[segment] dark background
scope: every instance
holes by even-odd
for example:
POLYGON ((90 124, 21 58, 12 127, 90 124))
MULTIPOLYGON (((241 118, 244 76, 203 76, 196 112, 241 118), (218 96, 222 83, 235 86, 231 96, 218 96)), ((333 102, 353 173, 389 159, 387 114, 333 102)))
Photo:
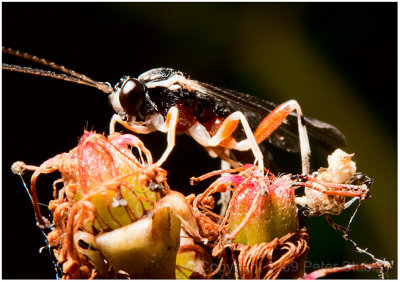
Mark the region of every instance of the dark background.
MULTIPOLYGON (((39 3, 2 3, 3 46, 12 47, 53 60, 101 81, 117 82, 121 76, 128 74, 136 76, 153 67, 167 66, 187 72, 195 79, 259 96, 277 104, 293 98, 300 103, 305 114, 335 125, 346 135, 348 143, 345 151, 355 153, 358 169, 373 178, 372 197, 362 205, 352 225, 352 238, 379 258, 397 260, 397 66, 397 3, 178 3, 170 4, 148 3, 119 4, 39 3)), ((2 278, 55 278, 54 269, 46 252, 39 254, 39 248, 45 244, 36 225, 30 201, 19 178, 11 173, 10 168, 13 161, 22 160, 28 164, 38 165, 50 157, 73 148, 85 128, 106 132, 112 113, 106 96, 95 89, 52 79, 14 73, 2 72, 2 150, 3 154, 2 225, 2 278)), ((309 218, 306 222, 311 238, 308 271, 322 267, 338 266, 348 263, 370 262, 369 257, 359 254, 320 218, 309 218)), ((219 161, 210 159, 203 149, 187 136, 181 136, 165 167, 169 172, 169 182, 172 187, 188 194, 196 190, 189 186, 187 178, 219 168, 219 161)), ((160 133, 141 137, 157 157, 165 147, 165 136, 160 133)), ((329 278, 377 278, 376 273, 357 272, 329 276, 329 278)), ((51 181, 39 180, 40 198, 43 203, 48 202, 51 181)), ((351 215, 351 210, 334 219, 345 224, 351 215)), ((3 55, 4 62, 26 63, 3 55)), ((397 278, 397 263, 390 274, 390 278, 397 278)))

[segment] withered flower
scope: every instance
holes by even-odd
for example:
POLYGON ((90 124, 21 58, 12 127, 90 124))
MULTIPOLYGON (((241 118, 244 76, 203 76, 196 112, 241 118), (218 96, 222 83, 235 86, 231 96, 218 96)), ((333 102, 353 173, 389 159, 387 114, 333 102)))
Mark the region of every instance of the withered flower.
MULTIPOLYGON (((106 278, 210 278, 218 276, 240 279, 319 278, 331 273, 353 270, 387 270, 392 266, 387 261, 379 260, 360 248, 350 239, 345 237, 356 246, 357 251, 366 253, 374 259, 373 263, 358 264, 326 269, 321 269, 305 275, 305 263, 309 249, 308 243, 309 235, 304 227, 299 226, 297 204, 307 207, 308 215, 338 214, 354 201, 345 202, 346 197, 363 200, 368 197, 370 180, 356 174, 355 164, 351 160, 351 156, 341 151, 337 151, 329 157, 329 167, 309 175, 274 175, 267 170, 261 172, 258 166, 247 165, 234 169, 212 172, 191 181, 197 182, 216 175, 221 175, 203 193, 186 197, 170 189, 166 181, 167 172, 154 163, 150 152, 138 138, 130 134, 124 135, 115 134, 108 139, 102 135, 87 131, 81 138, 78 146, 67 153, 59 154, 37 167, 18 162, 13 165, 14 173, 21 174, 27 170, 33 171, 30 193, 39 227, 48 232, 46 237, 65 279, 106 278), (61 177, 53 185, 53 198, 48 206, 53 218, 45 218, 42 214, 36 192, 38 175, 51 173, 59 170, 61 177), (215 193, 232 191, 233 195, 225 214, 220 216, 215 210, 215 193), (297 198, 294 191, 300 187, 305 187, 305 195, 297 198), (219 263, 214 268, 213 259, 219 263)), ((348 235, 348 229, 331 224, 348 235)))
MULTIPOLYGON (((21 162, 14 163, 13 171, 20 174, 24 170, 33 170, 30 192, 39 227, 51 229, 47 236, 48 244, 52 248, 58 264, 62 266, 63 278, 175 278, 176 261, 181 239, 181 222, 185 225, 185 230, 195 236, 198 232, 196 223, 184 196, 177 192, 171 191, 166 181, 166 171, 153 164, 151 153, 138 138, 132 135, 115 135, 109 140, 103 135, 87 132, 81 138, 78 146, 67 153, 60 154, 43 163, 40 167, 27 166, 21 162), (52 214, 52 223, 42 216, 36 192, 36 182, 39 175, 50 173, 58 170, 62 177, 53 184, 53 199, 48 206, 52 214)), ((182 265, 179 274, 184 267, 188 276, 196 272, 203 272, 198 261, 199 247, 191 252, 183 251, 178 256, 178 260, 182 265)))
POLYGON ((361 201, 368 198, 371 180, 363 175, 357 174, 355 164, 351 159, 351 155, 338 150, 328 157, 329 167, 323 168, 311 175, 285 175, 275 176, 268 171, 262 173, 254 165, 246 165, 237 169, 212 172, 198 178, 192 178, 193 184, 215 175, 223 174, 203 193, 196 197, 192 195, 188 197, 193 207, 193 211, 198 223, 203 242, 212 249, 212 255, 217 258, 221 258, 219 266, 213 273, 217 274, 222 268, 222 276, 239 279, 257 279, 300 278, 315 279, 331 273, 355 270, 378 270, 381 274, 390 268, 390 263, 386 261, 377 259, 371 254, 361 249, 349 238, 348 229, 332 223, 333 228, 345 231, 344 237, 354 244, 358 252, 362 252, 370 256, 374 262, 318 270, 305 276, 305 262, 309 248, 307 243, 309 236, 305 228, 298 225, 298 216, 296 203, 307 207, 308 214, 313 216, 339 213, 357 199, 361 201), (221 216, 213 212, 214 206, 214 193, 229 191, 234 192, 225 216, 221 216), (305 187, 305 196, 295 197, 295 188, 305 187), (346 197, 352 197, 351 201, 345 202, 346 197))

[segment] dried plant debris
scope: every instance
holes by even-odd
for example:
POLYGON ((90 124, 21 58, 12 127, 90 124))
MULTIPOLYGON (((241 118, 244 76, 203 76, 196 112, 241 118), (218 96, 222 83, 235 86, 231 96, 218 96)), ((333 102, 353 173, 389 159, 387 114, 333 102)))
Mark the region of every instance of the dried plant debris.
POLYGON ((51 158, 38 167, 16 162, 12 168, 13 172, 21 176, 28 171, 32 171, 29 192, 39 226, 47 236, 48 247, 52 251, 63 279, 112 278, 188 279, 195 278, 266 279, 314 279, 333 273, 355 270, 378 270, 381 274, 392 267, 390 263, 376 258, 365 250, 360 249, 349 237, 349 226, 341 227, 327 217, 333 227, 343 232, 345 238, 353 244, 358 252, 363 252, 372 258, 373 262, 319 270, 305 275, 305 264, 309 250, 308 240, 310 236, 305 228, 298 223, 298 204, 311 216, 323 216, 339 214, 356 199, 360 201, 367 199, 372 181, 366 176, 356 172, 356 167, 349 154, 339 151, 334 152, 328 159, 329 167, 320 169, 311 175, 274 175, 267 170, 261 171, 258 166, 248 165, 232 169, 211 172, 191 180, 193 185, 213 176, 219 176, 202 194, 185 196, 170 189, 167 182, 167 172, 153 162, 151 153, 136 136, 115 134, 109 137, 86 131, 74 149, 51 158), (53 198, 48 205, 51 216, 45 217, 37 195, 37 180, 40 175, 57 171, 62 175, 53 185, 53 198), (225 214, 220 215, 215 209, 215 195, 231 190, 232 196, 225 214), (304 196, 296 196, 297 188, 304 188, 304 196))
MULTIPOLYGON (((212 172, 200 177, 191 179, 193 185, 212 176, 222 175, 201 194, 197 196, 193 195, 187 197, 191 203, 200 228, 200 233, 207 244, 213 248, 212 255, 221 259, 219 266, 215 273, 222 269, 222 275, 231 278, 257 279, 278 278, 302 278, 304 274, 304 264, 309 248, 307 244, 309 236, 305 230, 298 225, 298 215, 295 203, 300 204, 307 208, 307 214, 314 216, 330 214, 339 214, 355 200, 363 201, 369 197, 369 188, 372 182, 368 177, 356 172, 355 163, 351 160, 352 156, 340 150, 336 150, 328 159, 329 167, 309 175, 285 175, 275 176, 268 171, 260 173, 255 166, 247 165, 237 169, 212 172), (213 212, 215 199, 214 193, 232 191, 233 195, 225 216, 221 216, 213 212), (295 196, 294 190, 303 186, 309 192, 304 196, 295 196), (281 248, 287 251, 282 253, 281 248), (346 198, 352 199, 346 202, 346 198)), ((379 260, 365 250, 360 249, 349 237, 349 226, 354 214, 347 228, 334 224, 334 228, 344 231, 347 239, 353 243, 357 251, 367 254, 373 259, 374 263, 365 263, 332 269, 322 269, 306 277, 310 279, 322 277, 330 273, 358 270, 377 270, 383 278, 384 272, 391 268, 391 264, 384 260, 379 260)))
MULTIPOLYGON (((166 182, 166 171, 154 165, 151 154, 139 139, 132 135, 115 135, 109 140, 102 135, 86 132, 82 137, 77 147, 66 153, 60 154, 48 160, 38 167, 29 166, 19 162, 14 164, 13 171, 20 174, 27 170, 34 171, 31 180, 30 192, 38 224, 43 229, 50 230, 47 235, 48 244, 52 249, 58 265, 62 266, 63 278, 175 278, 176 258, 180 246, 181 222, 185 224, 191 220, 190 208, 183 195, 170 190, 166 182), (54 199, 49 202, 49 209, 52 214, 52 219, 44 218, 39 207, 39 201, 36 194, 36 182, 39 175, 51 173, 58 170, 62 177, 53 184, 53 193, 54 199), (157 185, 160 189, 154 190, 157 185), (136 150, 136 155, 132 152, 136 150)), ((198 252, 194 249, 192 257, 183 258, 179 260, 188 266, 198 252)), ((197 272, 198 263, 191 268, 186 267, 189 273, 197 272)), ((195 227, 185 228, 190 231, 196 233, 195 227)))
MULTIPOLYGON (((321 168, 312 175, 314 180, 309 184, 313 187, 305 188, 305 196, 297 198, 295 202, 308 208, 303 213, 308 216, 318 216, 326 214, 338 215, 356 199, 365 200, 369 195, 369 188, 373 182, 368 177, 364 176, 364 182, 362 182, 361 173, 356 174, 356 165, 352 158, 354 154, 348 154, 339 149, 328 156, 328 168, 321 168), (346 196, 351 197, 353 199, 346 203, 346 196)), ((310 176, 308 179, 311 180, 310 176)))

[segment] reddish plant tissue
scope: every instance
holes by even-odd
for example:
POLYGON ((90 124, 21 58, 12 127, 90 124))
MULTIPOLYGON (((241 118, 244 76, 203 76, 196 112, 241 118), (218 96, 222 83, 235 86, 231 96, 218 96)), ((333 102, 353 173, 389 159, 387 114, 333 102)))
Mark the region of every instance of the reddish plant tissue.
POLYGON ((206 278, 223 277, 240 279, 319 278, 331 273, 364 269, 374 269, 382 272, 392 267, 389 263, 371 256, 375 262, 318 270, 305 276, 305 263, 309 250, 307 229, 299 225, 296 203, 308 208, 313 216, 329 213, 339 214, 345 206, 345 197, 367 198, 369 191, 365 184, 357 185, 343 184, 355 175, 355 166, 350 155, 337 154, 338 162, 331 156, 329 168, 318 170, 320 176, 314 179, 310 176, 274 175, 267 170, 261 171, 257 166, 249 165, 223 171, 215 171, 191 180, 193 184, 210 177, 219 176, 202 194, 185 196, 170 189, 167 183, 167 172, 153 162, 151 153, 136 136, 115 134, 108 137, 91 132, 85 132, 77 146, 67 153, 60 154, 48 160, 38 167, 16 162, 12 168, 14 173, 21 175, 26 171, 33 171, 30 184, 30 193, 38 224, 47 233, 48 247, 52 249, 64 279, 111 278, 148 278, 152 279, 169 278, 206 278), (43 218, 36 192, 38 175, 51 173, 59 170, 62 177, 53 184, 53 198, 48 205, 52 218, 43 218), (215 195, 231 190, 232 196, 225 214, 219 214, 215 209, 215 195), (304 187, 306 192, 304 196, 295 196, 295 188, 304 187))
POLYGON ((301 278, 304 274, 304 264, 308 251, 308 235, 306 231, 298 228, 297 215, 297 209, 295 204, 294 191, 289 177, 276 177, 270 174, 259 173, 257 166, 247 165, 236 170, 232 170, 233 174, 221 176, 203 193, 194 198, 192 202, 197 217, 201 227, 201 233, 207 241, 209 246, 213 247, 212 254, 222 260, 218 267, 223 269, 223 275, 231 278, 252 279, 301 278), (230 189, 234 192, 226 214, 223 218, 211 212, 214 200, 212 195, 217 192, 224 192, 230 189), (291 263, 301 267, 290 268, 291 263))

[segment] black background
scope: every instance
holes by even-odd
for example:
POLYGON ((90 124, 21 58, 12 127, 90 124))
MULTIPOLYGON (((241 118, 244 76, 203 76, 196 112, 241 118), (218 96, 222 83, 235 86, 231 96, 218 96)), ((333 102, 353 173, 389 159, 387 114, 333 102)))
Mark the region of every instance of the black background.
MULTIPOLYGON (((396 167, 397 89, 397 3, 217 3, 178 3, 170 4, 148 3, 102 4, 59 3, 2 3, 2 44, 53 60, 101 81, 117 82, 121 76, 128 74, 135 76, 151 68, 165 66, 182 70, 196 79, 259 96, 278 103, 291 99, 299 100, 305 114, 334 124, 346 135, 348 143, 347 152, 354 152, 359 170, 376 179, 371 191, 373 197, 366 201, 355 218, 352 235, 362 248, 367 248, 378 257, 395 260, 397 255, 396 167)), ((31 204, 19 178, 11 174, 10 167, 13 162, 19 160, 36 165, 61 152, 66 152, 75 146, 84 128, 107 132, 112 111, 108 105, 107 96, 92 88, 56 80, 15 73, 2 72, 2 151, 3 155, 2 188, 2 278, 55 278, 54 269, 46 252, 39 254, 39 248, 44 245, 40 232, 36 227, 31 204)), ((306 220, 311 236, 308 271, 322 267, 339 266, 345 263, 370 262, 369 258, 359 254, 319 217, 306 220)), ((166 163, 170 186, 187 194, 200 191, 188 186, 188 177, 205 173, 218 168, 220 161, 209 158, 203 149, 187 136, 177 138, 177 146, 166 163)), ((140 137, 158 158, 165 147, 165 135, 158 133, 140 137)), ((47 203, 50 196, 51 181, 44 177, 39 182, 41 203, 47 203)), ((357 272, 328 277, 375 278, 377 274, 357 272)), ((334 219, 344 224, 351 214, 350 211, 334 219)), ((27 63, 3 55, 4 62, 27 63)), ((397 278, 397 264, 389 277, 397 278)))

